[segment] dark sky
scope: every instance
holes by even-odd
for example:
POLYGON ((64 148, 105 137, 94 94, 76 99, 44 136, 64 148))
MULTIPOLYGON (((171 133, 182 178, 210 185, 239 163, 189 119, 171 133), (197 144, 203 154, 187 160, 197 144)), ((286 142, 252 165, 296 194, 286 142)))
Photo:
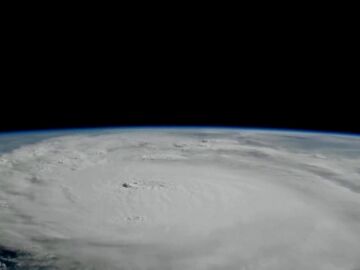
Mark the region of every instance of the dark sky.
POLYGON ((96 84, 90 89, 89 82, 83 89, 56 87, 49 84, 46 91, 30 91, 25 94, 14 92, 2 100, 1 112, 1 130, 25 130, 55 128, 114 126, 159 125, 208 125, 304 129, 360 133, 359 115, 355 97, 349 96, 343 97, 338 93, 326 96, 297 89, 276 92, 272 90, 265 91, 247 88, 243 90, 227 90, 228 85, 211 85, 206 83, 204 88, 198 89, 191 87, 170 85, 155 90, 154 85, 143 85, 137 89, 119 86, 117 90, 109 90, 109 84, 96 84))
POLYGON ((201 57, 195 52, 187 55, 171 52, 169 59, 164 51, 161 56, 148 52, 136 56, 126 53, 118 56, 106 55, 100 59, 95 59, 86 54, 49 52, 49 57, 45 57, 47 50, 42 50, 40 56, 28 51, 11 60, 3 75, 9 82, 3 86, 0 101, 1 130, 21 130, 55 128, 143 125, 208 125, 283 128, 351 132, 360 133, 359 105, 352 78, 354 73, 351 67, 339 62, 330 63, 327 55, 320 59, 314 60, 315 54, 288 54, 283 51, 281 55, 267 52, 255 55, 247 52, 237 57, 229 54, 220 59, 215 59, 204 53, 201 57))
POLYGON ((352 42, 342 28, 335 33, 334 27, 326 31, 322 28, 320 32, 311 24, 307 26, 302 23, 295 28, 283 22, 273 27, 267 23, 245 28, 207 27, 196 30, 192 24, 179 27, 185 31, 178 31, 161 23, 161 27, 147 29, 144 25, 138 25, 137 31, 128 28, 128 35, 116 28, 105 28, 87 27, 77 31, 72 24, 66 25, 62 23, 56 27, 41 22, 35 27, 24 23, 11 30, 4 52, 4 67, 0 103, 1 131, 12 130, 83 127, 145 125, 210 125, 307 129, 330 131, 360 132, 358 98, 353 90, 358 88, 354 79, 357 75, 353 66, 352 42), (335 39, 335 34, 343 35, 341 39, 335 39))

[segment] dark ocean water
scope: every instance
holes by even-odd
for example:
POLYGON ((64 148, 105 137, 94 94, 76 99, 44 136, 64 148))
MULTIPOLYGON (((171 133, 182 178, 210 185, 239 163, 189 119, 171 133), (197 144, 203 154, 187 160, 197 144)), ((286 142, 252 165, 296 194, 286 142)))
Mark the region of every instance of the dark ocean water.
POLYGON ((46 270, 55 269, 48 262, 44 261, 41 262, 34 259, 36 258, 31 254, 27 252, 11 249, 4 247, 0 247, 0 270, 27 270, 31 269, 38 270, 46 270))

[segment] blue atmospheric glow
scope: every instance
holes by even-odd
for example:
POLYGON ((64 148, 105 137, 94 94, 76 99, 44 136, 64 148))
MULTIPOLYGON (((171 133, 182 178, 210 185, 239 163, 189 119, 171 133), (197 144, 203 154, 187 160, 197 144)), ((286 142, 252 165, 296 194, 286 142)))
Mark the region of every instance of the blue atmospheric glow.
POLYGON ((171 129, 182 130, 220 130, 247 131, 279 133, 302 134, 313 134, 338 136, 342 136, 359 137, 360 134, 351 132, 328 131, 307 129, 274 128, 264 127, 220 126, 216 125, 212 126, 194 125, 181 126, 169 125, 141 125, 137 126, 114 126, 86 127, 64 128, 37 129, 31 130, 24 130, 12 131, 0 132, 0 136, 36 134, 43 134, 50 135, 56 133, 60 133, 64 134, 71 133, 97 132, 102 131, 121 131, 156 130, 167 130, 171 129))

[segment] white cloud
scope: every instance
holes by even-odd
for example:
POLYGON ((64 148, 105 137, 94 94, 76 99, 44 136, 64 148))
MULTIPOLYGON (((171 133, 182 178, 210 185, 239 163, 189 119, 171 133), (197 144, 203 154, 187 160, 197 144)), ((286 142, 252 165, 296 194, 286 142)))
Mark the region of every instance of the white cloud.
MULTIPOLYGON (((329 152, 325 146, 348 149, 350 144, 360 148, 360 143, 353 138, 349 141, 327 136, 316 151, 305 143, 313 144, 312 137, 300 136, 296 142, 296 137, 259 133, 190 133, 134 131, 94 136, 79 135, 58 137, 23 146, 0 156, 0 241, 5 245, 39 254, 39 263, 47 260, 45 254, 56 256, 51 262, 65 269, 77 262, 79 269, 88 265, 118 269, 288 269, 355 269, 360 267, 360 207, 358 163, 360 158, 355 155, 348 156, 340 152, 329 152)), ((316 142, 323 138, 316 136, 316 142)))

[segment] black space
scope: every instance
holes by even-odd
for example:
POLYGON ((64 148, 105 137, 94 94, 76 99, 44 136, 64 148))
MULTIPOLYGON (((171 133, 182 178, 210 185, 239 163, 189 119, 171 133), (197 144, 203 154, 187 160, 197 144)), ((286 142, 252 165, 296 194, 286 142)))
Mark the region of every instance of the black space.
POLYGON ((277 93, 273 90, 265 91, 259 91, 251 89, 228 91, 224 87, 212 85, 212 90, 175 87, 170 84, 158 91, 147 89, 152 87, 143 84, 142 89, 129 89, 125 87, 121 90, 113 91, 107 90, 105 86, 94 87, 92 91, 88 90, 53 88, 50 83, 47 91, 31 92, 21 97, 21 93, 15 93, 4 100, 0 110, 2 131, 44 129, 55 128, 92 127, 115 126, 162 126, 166 125, 179 126, 199 125, 204 126, 228 126, 303 129, 360 133, 356 98, 351 96, 344 98, 338 95, 320 96, 310 91, 281 91, 277 93))
POLYGON ((298 129, 360 133, 358 97, 349 91, 358 89, 354 81, 357 75, 353 66, 354 62, 352 34, 334 24, 330 27, 315 23, 305 24, 301 21, 268 20, 255 22, 243 19, 240 27, 233 22, 227 25, 194 23, 166 23, 162 21, 123 27, 113 24, 100 27, 100 22, 93 24, 73 23, 65 24, 63 19, 50 24, 51 18, 45 20, 29 20, 10 31, 11 37, 7 39, 5 70, 2 75, 4 79, 0 101, 0 130, 5 131, 59 128, 117 126, 162 126, 167 125, 178 126, 238 126, 242 127, 298 129))
POLYGON ((349 92, 353 87, 347 78, 347 72, 322 67, 322 72, 308 64, 303 63, 297 67, 277 64, 266 66, 252 66, 253 58, 246 60, 241 69, 233 65, 225 66, 228 61, 219 61, 206 65, 195 65, 191 55, 183 60, 173 58, 173 64, 166 66, 161 59, 153 60, 153 66, 132 66, 133 59, 126 61, 129 65, 119 69, 113 65, 108 65, 108 61, 97 61, 88 65, 75 65, 71 60, 74 54, 63 59, 53 58, 55 65, 43 66, 44 59, 31 59, 21 72, 11 76, 10 83, 3 92, 0 104, 1 126, 2 131, 91 127, 124 126, 162 126, 166 125, 179 126, 237 126, 241 127, 297 129, 360 133, 359 108, 356 92, 349 92))

